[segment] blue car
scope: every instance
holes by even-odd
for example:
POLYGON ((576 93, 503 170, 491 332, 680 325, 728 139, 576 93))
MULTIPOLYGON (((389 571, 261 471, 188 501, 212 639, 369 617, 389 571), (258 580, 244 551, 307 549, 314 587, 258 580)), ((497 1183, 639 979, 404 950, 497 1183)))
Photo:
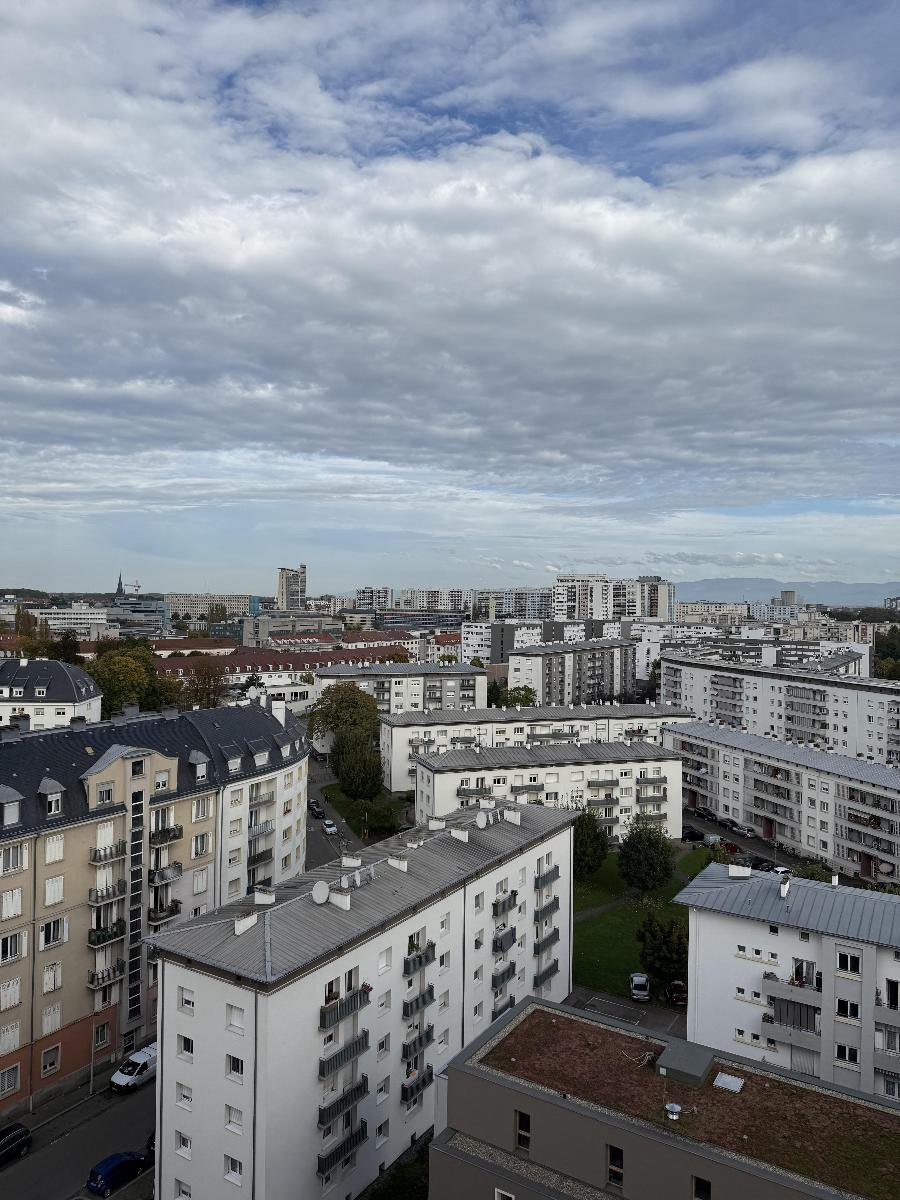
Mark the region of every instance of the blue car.
POLYGON ((142 1152, 126 1151, 111 1155, 94 1166, 90 1171, 86 1186, 89 1192, 104 1197, 109 1197, 112 1193, 142 1174, 149 1164, 147 1156, 142 1152))

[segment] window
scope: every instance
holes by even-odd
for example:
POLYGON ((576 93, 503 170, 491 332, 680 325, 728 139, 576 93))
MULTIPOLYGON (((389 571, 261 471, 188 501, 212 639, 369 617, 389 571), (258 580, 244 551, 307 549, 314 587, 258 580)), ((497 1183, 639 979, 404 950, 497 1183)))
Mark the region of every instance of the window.
POLYGON ((376 1127, 376 1147, 382 1145, 389 1137, 389 1120, 388 1118, 376 1127))
POLYGON ((225 1104, 225 1127, 232 1132, 242 1133, 243 1127, 243 1114, 241 1109, 231 1105, 225 1104))
POLYGON ((229 850, 228 861, 228 865, 232 866, 240 864, 242 855, 240 846, 229 850))
POLYGON ((57 1003, 46 1007, 42 1011, 42 1035, 45 1036, 59 1030, 61 1025, 61 1005, 57 1003))
POLYGON ((182 1107, 187 1108, 191 1108, 192 1104, 192 1088, 179 1082, 176 1082, 176 1103, 182 1107))
POLYGON ((195 995, 193 990, 179 985, 177 993, 178 997, 178 1007, 184 1012, 193 1014, 195 1006, 195 995))
POLYGON ((193 870, 193 882, 192 886, 194 895, 201 894, 207 890, 208 882, 208 868, 205 867, 193 870))
POLYGON ((41 1058, 41 1072, 42 1078, 59 1070, 60 1064, 60 1046, 56 1045, 43 1051, 41 1058))
POLYGON ((15 917, 20 916, 22 912, 22 888, 6 890, 2 894, 2 901, 0 901, 0 919, 6 920, 15 917))
POLYGON ((19 803, 16 799, 15 801, 8 801, 0 805, 0 813, 2 813, 2 825, 6 827, 15 825, 19 823, 19 803))
POLYGON ((853 1046, 848 1046, 844 1044, 835 1043, 835 1060, 839 1062, 844 1062, 850 1064, 858 1064, 858 1048, 853 1046))
POLYGON ((779 931, 779 927, 777 925, 773 925, 769 924, 769 931, 770 935, 778 935, 779 931))
POLYGON ((62 985, 62 962, 55 962, 46 965, 43 969, 43 984, 42 989, 44 995, 58 990, 62 985))
POLYGON ((206 833, 192 837, 192 858, 197 858, 206 855, 209 851, 209 845, 210 835, 206 833))
POLYGON ((132 778, 142 777, 144 774, 144 763, 142 759, 132 760, 131 767, 131 774, 132 778))
POLYGON ((230 899, 239 895, 241 891, 241 882, 239 878, 229 879, 228 888, 228 895, 230 899))
POLYGON ((95 1026, 94 1033, 94 1045, 95 1049, 100 1049, 107 1046, 110 1040, 110 1022, 105 1022, 95 1026))
POLYGON ((853 1020, 859 1020, 859 1003, 841 998, 836 999, 836 1014, 837 1016, 853 1020))
POLYGON ((241 1161, 229 1155, 224 1155, 224 1178, 234 1184, 241 1185, 242 1179, 242 1165, 241 1161))
POLYGON ((45 837, 45 863, 49 864, 54 862, 61 861, 64 856, 64 850, 65 834, 59 833, 45 837))
POLYGON ((242 831, 242 820, 238 818, 229 822, 229 836, 239 836, 242 831))
POLYGON ((442 1052, 449 1048, 449 1028, 445 1028, 440 1034, 437 1040, 437 1044, 439 1052, 442 1052))
POLYGON ((531 1129, 530 1114, 516 1110, 516 1149, 525 1153, 530 1153, 531 1129))
POLYGON ((21 1001, 21 977, 15 977, 0 984, 0 1012, 17 1006, 21 1001))
POLYGON ((176 1130, 175 1135, 176 1153, 185 1158, 191 1159, 191 1137, 180 1131, 176 1130))
POLYGON ((226 1006, 226 1025, 229 1031, 243 1034, 244 1030, 244 1008, 228 1003, 226 1006))
POLYGON ((207 819, 209 815, 209 796, 204 796, 193 799, 192 804, 192 821, 196 822, 207 819))
POLYGON ((0 1097, 5 1097, 17 1091, 19 1087, 19 1065, 17 1064, 0 1072, 0 1097))
POLYGON ((610 1145, 607 1145, 607 1182, 616 1186, 622 1187, 624 1183, 624 1154, 622 1148, 610 1145))
POLYGON ((693 1177, 693 1200, 712 1200, 712 1186, 710 1181, 699 1177, 693 1177))
POLYGON ((191 917, 195 918, 204 914, 207 910, 207 906, 205 903, 194 907, 191 910, 191 917))
MULTIPOLYGON (((169 771, 157 771, 155 774, 155 790, 158 791, 167 790, 169 786, 169 771)), ((195 799, 194 803, 196 806, 197 802, 195 799)))
POLYGON ((233 789, 230 794, 230 807, 238 807, 242 805, 243 799, 243 789, 233 789))
POLYGON ((384 1058, 389 1053, 390 1047, 390 1034, 388 1034, 377 1042, 377 1058, 380 1059, 384 1058))
POLYGON ((234 1081, 243 1083, 244 1065, 243 1059, 229 1053, 226 1057, 226 1072, 228 1077, 234 1081))
POLYGON ((191 1186, 183 1181, 176 1179, 174 1195, 176 1200, 191 1200, 192 1195, 191 1186))
POLYGON ((857 975, 859 975, 861 970, 861 960, 858 954, 842 951, 837 951, 837 969, 842 972, 857 975))
POLYGON ((448 950, 447 952, 442 953, 439 959, 439 971, 446 971, 449 967, 449 962, 450 954, 448 950))
POLYGON ((391 991, 389 988, 378 997, 378 1008, 380 1013, 388 1012, 391 1008, 391 991))
POLYGON ((18 1021, 0 1027, 0 1056, 13 1052, 19 1048, 19 1039, 20 1025, 18 1021))
POLYGON ((45 880, 45 906, 51 906, 62 902, 64 897, 63 893, 64 887, 64 876, 60 875, 49 878, 45 880))
POLYGON ((482 1017, 483 1013, 483 1002, 479 1002, 474 1006, 473 1011, 473 1016, 475 1021, 479 1021, 482 1017))
POLYGON ((477 912, 483 910, 484 904, 484 892, 478 893, 475 897, 475 911, 477 912))
POLYGON ((390 1079, 389 1076, 382 1079, 377 1086, 376 1093, 376 1104, 380 1104, 387 1098, 390 1093, 390 1079))
POLYGON ((193 1061, 194 1045, 194 1039, 186 1035, 179 1034, 177 1037, 177 1050, 178 1056, 188 1061, 193 1061))
POLYGON ((61 793, 53 793, 47 795, 46 802, 46 808, 47 816, 61 815, 62 811, 62 797, 61 793))
POLYGON ((378 974, 381 975, 390 969, 392 957, 392 949, 389 947, 379 952, 378 965, 378 974))
POLYGON ((446 913, 441 919, 440 924, 440 935, 443 936, 449 932, 450 924, 450 914, 446 913))
POLYGON ((98 805, 109 804, 113 802, 114 794, 114 785, 111 783, 98 784, 97 795, 97 801, 98 805))
POLYGON ((68 918, 58 918, 44 923, 39 928, 39 945, 41 950, 68 941, 68 918))

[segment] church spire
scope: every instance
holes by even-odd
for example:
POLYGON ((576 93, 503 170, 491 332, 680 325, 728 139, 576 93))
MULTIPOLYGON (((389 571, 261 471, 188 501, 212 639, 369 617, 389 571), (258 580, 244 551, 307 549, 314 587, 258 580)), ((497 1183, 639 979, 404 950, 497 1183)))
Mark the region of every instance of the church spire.
POLYGON ((116 597, 120 598, 124 596, 124 587, 122 579, 121 571, 120 570, 116 592, 116 597))

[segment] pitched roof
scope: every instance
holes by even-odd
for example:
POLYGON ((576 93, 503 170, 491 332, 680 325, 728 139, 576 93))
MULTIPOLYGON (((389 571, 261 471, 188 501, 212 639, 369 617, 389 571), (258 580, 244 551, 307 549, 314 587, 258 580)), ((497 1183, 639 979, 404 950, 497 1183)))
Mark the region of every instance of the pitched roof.
POLYGON ((550 765, 568 763, 621 763, 651 761, 671 761, 678 758, 677 753, 644 741, 593 743, 546 745, 530 747, 486 747, 479 750, 468 748, 455 749, 444 753, 422 754, 412 760, 436 772, 483 768, 550 765))
POLYGON ((619 704, 612 703, 569 706, 539 706, 415 710, 382 715, 381 723, 391 726, 423 726, 490 723, 497 724, 526 723, 540 721, 558 721, 572 723, 580 721, 649 718, 672 718, 682 716, 694 716, 691 709, 675 705, 659 704, 619 704))
POLYGON ((54 660, 9 658, 0 660, 0 689, 23 689, 23 696, 14 698, 25 701, 44 700, 50 703, 80 703, 100 696, 101 692, 93 678, 80 667, 54 660), (36 688, 45 689, 45 695, 37 697, 36 688))

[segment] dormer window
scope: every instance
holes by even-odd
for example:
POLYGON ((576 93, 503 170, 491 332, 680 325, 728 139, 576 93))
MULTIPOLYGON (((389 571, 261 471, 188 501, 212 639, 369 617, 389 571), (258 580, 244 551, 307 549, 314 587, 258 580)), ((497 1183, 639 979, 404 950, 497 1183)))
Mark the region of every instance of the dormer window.
POLYGON ((237 772, 240 768, 240 758, 228 758, 228 768, 229 772, 233 773, 237 772))
POLYGON ((0 813, 2 813, 2 823, 3 827, 7 827, 17 825, 20 820, 20 813, 19 800, 8 801, 0 805, 0 813))
POLYGON ((207 763, 196 763, 196 782, 205 781, 207 777, 207 763))
POLYGON ((269 754, 268 750, 261 752, 254 755, 254 761, 256 766, 259 767, 266 765, 268 762, 269 754))
POLYGON ((14 687, 11 689, 11 693, 14 698, 24 697, 24 689, 21 687, 14 687))
POLYGON ((42 698, 46 697, 46 688, 42 687, 37 687, 35 690, 35 697, 42 698))
POLYGON ((169 790, 169 771, 158 771, 155 775, 155 791, 169 790))
POLYGON ((142 759, 132 760, 131 767, 131 774, 132 778, 143 777, 144 773, 144 760, 142 759))
POLYGON ((62 794, 60 792, 48 794, 46 798, 47 816, 50 817, 62 814, 62 794))
POLYGON ((113 782, 99 784, 97 790, 97 801, 98 805, 108 804, 113 802, 114 792, 113 782))

